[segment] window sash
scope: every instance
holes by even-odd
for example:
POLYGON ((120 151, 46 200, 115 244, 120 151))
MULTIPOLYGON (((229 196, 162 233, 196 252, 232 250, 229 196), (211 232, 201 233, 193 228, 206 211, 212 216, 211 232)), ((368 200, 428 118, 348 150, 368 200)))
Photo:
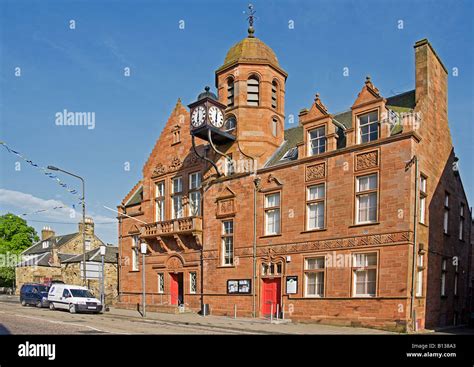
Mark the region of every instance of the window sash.
POLYGON ((324 153, 326 150, 326 138, 325 127, 321 127, 312 130, 308 132, 309 140, 309 151, 310 155, 314 155, 324 153))
POLYGON ((189 273, 190 287, 190 292, 191 294, 195 294, 197 291, 197 273, 195 272, 191 272, 189 273))
POLYGON ((306 258, 305 261, 305 270, 320 270, 325 268, 325 257, 316 257, 314 258, 306 258))
POLYGON ((160 222, 165 220, 165 202, 164 198, 160 198, 156 200, 156 202, 155 206, 156 214, 155 218, 156 222, 160 222))
POLYGON ((317 272, 309 272, 305 273, 305 296, 310 297, 324 297, 324 271, 319 271, 317 272))
POLYGON ((165 187, 164 182, 158 182, 157 184, 156 182, 156 186, 155 197, 157 198, 165 196, 165 187))
POLYGON ((444 210, 443 225, 443 230, 446 235, 448 233, 449 221, 449 210, 447 209, 444 210))
POLYGON ((280 194, 278 193, 272 193, 274 194, 269 194, 265 196, 265 208, 275 208, 280 206, 280 194))
POLYGON ((199 189, 201 185, 201 176, 200 172, 194 172, 196 173, 191 173, 189 176, 189 190, 192 190, 199 189))
POLYGON ((266 227, 266 235, 270 235, 279 234, 280 232, 280 210, 279 208, 277 209, 268 209, 265 211, 266 227))
POLYGON ((420 197, 420 201, 419 216, 420 216, 419 221, 420 223, 425 224, 426 220, 426 196, 424 196, 423 193, 420 197))
POLYGON ((309 230, 314 229, 323 229, 325 224, 324 221, 325 213, 325 209, 324 200, 319 202, 309 203, 307 205, 307 221, 308 225, 307 227, 309 230))
POLYGON ((182 202, 182 195, 174 195, 172 198, 173 204, 172 209, 172 219, 176 219, 183 218, 184 216, 184 212, 182 202))
POLYGON ((366 194, 361 194, 357 195, 357 223, 371 223, 377 221, 377 193, 376 192, 372 193, 366 194))
POLYGON ((233 253, 234 251, 233 236, 227 236, 222 238, 222 243, 223 265, 233 265, 233 253))
POLYGON ((201 195, 200 191, 193 191, 195 192, 190 192, 189 197, 190 198, 189 205, 189 215, 192 216, 200 216, 201 214, 201 195))
POLYGON ((178 177, 173 179, 173 194, 176 193, 181 193, 183 189, 182 182, 182 177, 178 177))
POLYGON ((164 274, 162 273, 158 273, 158 293, 162 294, 163 292, 164 294, 164 274))
POLYGON ((376 295, 376 274, 377 270, 374 268, 369 269, 354 269, 354 296, 365 296, 372 297, 376 295))

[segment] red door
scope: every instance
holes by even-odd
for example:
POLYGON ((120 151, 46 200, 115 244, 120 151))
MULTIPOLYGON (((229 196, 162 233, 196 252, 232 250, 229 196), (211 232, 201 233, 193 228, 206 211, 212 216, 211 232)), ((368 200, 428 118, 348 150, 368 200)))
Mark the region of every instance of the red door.
POLYGON ((276 315, 277 311, 277 307, 280 303, 281 291, 281 281, 278 277, 277 279, 263 279, 262 296, 262 314, 265 316, 269 316, 273 311, 273 315, 276 315))
POLYGON ((171 304, 174 305, 178 305, 178 296, 179 292, 178 279, 178 274, 170 274, 170 288, 171 304))

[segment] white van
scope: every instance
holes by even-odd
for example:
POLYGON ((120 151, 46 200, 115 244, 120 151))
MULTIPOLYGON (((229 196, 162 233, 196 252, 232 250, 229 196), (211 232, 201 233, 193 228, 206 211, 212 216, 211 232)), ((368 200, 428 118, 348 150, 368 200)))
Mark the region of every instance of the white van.
POLYGON ((102 303, 96 298, 95 298, 88 288, 80 286, 64 284, 53 284, 50 289, 48 295, 49 306, 51 310, 58 309, 65 309, 72 313, 81 312, 87 312, 100 313, 102 309, 102 303))

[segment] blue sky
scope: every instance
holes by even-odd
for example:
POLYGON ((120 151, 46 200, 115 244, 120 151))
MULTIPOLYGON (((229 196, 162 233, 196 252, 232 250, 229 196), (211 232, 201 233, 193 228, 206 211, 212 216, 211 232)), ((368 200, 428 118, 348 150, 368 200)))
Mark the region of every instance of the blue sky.
MULTIPOLYGON (((0 139, 42 166, 53 164, 86 177, 87 212, 95 217, 97 234, 108 242, 117 243, 117 230, 113 213, 104 209, 104 205, 115 208, 140 177, 142 167, 178 98, 188 105, 206 85, 214 86, 214 72, 222 63, 228 48, 246 36, 245 1, 50 1, 0 0, 0 139), (56 126, 54 114, 65 109, 77 112, 96 112, 95 129, 78 126, 56 126), (130 67, 131 75, 124 77, 125 67, 130 67), (21 76, 15 76, 16 67, 21 68, 21 76), (75 20, 75 29, 70 29, 70 20, 75 20), (184 30, 178 27, 184 19, 184 30), (131 170, 124 169, 128 161, 131 170)), ((253 1, 257 12, 256 35, 274 49, 282 66, 289 74, 286 89, 286 114, 296 116, 301 108, 310 106, 317 91, 331 112, 339 112, 351 106, 368 73, 384 97, 414 88, 414 42, 428 37, 449 70, 449 117, 455 150, 460 159, 461 175, 472 204, 474 196, 474 172, 472 165, 473 109, 473 1, 379 1, 267 1, 253 1), (349 67, 349 77, 343 76, 343 67, 349 67), (452 76, 452 68, 458 68, 458 76, 452 76), (294 29, 289 28, 289 21, 294 21, 294 29)), ((0 212, 29 213, 59 205, 72 206, 78 199, 39 171, 22 161, 20 171, 15 170, 15 163, 22 160, 0 147, 0 212)), ((24 217, 38 230, 47 223, 60 234, 75 231, 77 218, 69 218, 69 210, 57 209, 24 217)), ((60 176, 69 186, 79 188, 79 182, 71 177, 60 176)))

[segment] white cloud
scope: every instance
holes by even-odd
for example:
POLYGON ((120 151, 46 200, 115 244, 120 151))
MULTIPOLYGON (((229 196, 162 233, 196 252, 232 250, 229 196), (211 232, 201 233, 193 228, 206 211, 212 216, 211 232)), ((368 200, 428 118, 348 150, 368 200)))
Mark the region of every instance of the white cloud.
MULTIPOLYGON (((69 222, 74 223, 80 221, 82 216, 82 212, 71 207, 59 200, 49 199, 43 199, 30 194, 12 190, 4 189, 0 189, 0 206, 5 209, 6 206, 9 210, 14 210, 15 214, 32 213, 41 210, 48 210, 40 213, 43 218, 50 220, 60 220, 64 222, 69 222), (58 209, 52 209, 56 207, 58 209)), ((109 217, 95 214, 91 212, 87 212, 86 215, 92 217, 95 222, 100 225, 100 222, 113 222, 117 219, 109 217)), ((80 209, 78 206, 76 209, 80 209)))

